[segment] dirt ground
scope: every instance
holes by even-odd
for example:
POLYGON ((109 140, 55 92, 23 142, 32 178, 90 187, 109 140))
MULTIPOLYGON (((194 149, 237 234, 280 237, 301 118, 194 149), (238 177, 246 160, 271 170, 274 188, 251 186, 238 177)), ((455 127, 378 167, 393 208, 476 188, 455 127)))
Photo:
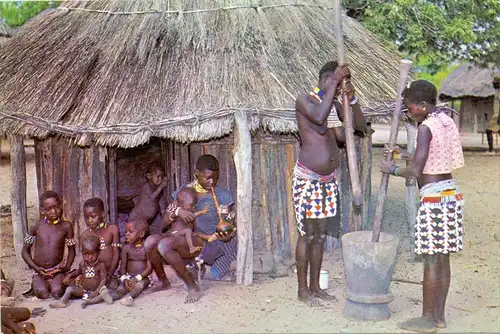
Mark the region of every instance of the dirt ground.
MULTIPOLYGON (((254 285, 247 287, 236 286, 230 283, 213 283, 206 288, 205 295, 197 304, 187 305, 182 302, 187 294, 182 284, 176 279, 172 290, 142 296, 136 300, 133 307, 126 307, 119 304, 91 306, 84 310, 80 310, 80 301, 73 301, 67 309, 53 310, 47 306, 51 302, 23 298, 20 293, 28 289, 30 281, 30 271, 16 268, 13 252, 11 223, 10 218, 1 218, 0 222, 1 232, 1 265, 5 273, 16 280, 15 294, 18 298, 17 305, 29 307, 43 307, 47 309, 45 316, 32 319, 40 333, 97 333, 210 332, 223 333, 299 332, 384 333, 398 332, 397 323, 411 317, 420 315, 422 298, 421 285, 393 282, 391 288, 395 298, 390 305, 392 315, 390 320, 376 323, 358 323, 347 320, 341 315, 345 299, 341 293, 345 287, 340 249, 325 255, 324 269, 330 271, 329 291, 338 297, 339 301, 320 308, 310 309, 296 301, 296 280, 292 270, 287 277, 273 279, 265 275, 256 276, 254 285)), ((458 171, 456 175, 466 199, 466 250, 452 257, 452 281, 446 311, 449 328, 440 332, 500 332, 500 243, 494 239, 494 234, 500 232, 500 212, 499 208, 500 188, 500 156, 487 156, 475 153, 466 155, 466 167, 458 171)), ((404 200, 404 179, 391 179, 389 195, 387 199, 383 229, 403 237, 400 248, 394 278, 420 282, 422 276, 422 263, 409 263, 408 244, 408 229, 405 219, 404 200)), ((37 217, 36 178, 33 157, 33 149, 28 149, 28 195, 29 217, 31 221, 37 217)), ((0 165, 0 204, 10 204, 10 167, 4 156, 0 165)), ((374 195, 378 190, 380 173, 374 167, 373 178, 374 195)), ((374 161, 380 161, 380 151, 375 150, 374 161)))

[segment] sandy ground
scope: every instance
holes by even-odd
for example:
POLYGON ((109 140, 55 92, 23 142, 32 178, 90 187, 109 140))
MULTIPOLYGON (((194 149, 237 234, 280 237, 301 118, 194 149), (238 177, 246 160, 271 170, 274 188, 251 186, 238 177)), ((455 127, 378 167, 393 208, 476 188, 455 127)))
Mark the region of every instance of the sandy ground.
MULTIPOLYGON (((13 252, 10 218, 2 218, 0 222, 2 247, 1 254, 2 268, 6 274, 16 280, 15 294, 18 298, 18 305, 29 307, 44 307, 48 310, 44 317, 32 319, 40 333, 98 333, 209 332, 247 333, 276 332, 332 332, 353 333, 398 332, 397 323, 409 317, 421 315, 421 285, 393 282, 391 289, 395 298, 390 305, 392 316, 390 320, 376 323, 358 323, 347 320, 342 316, 344 300, 342 292, 345 287, 340 249, 325 255, 324 269, 330 272, 329 291, 339 298, 338 303, 326 304, 323 308, 310 309, 296 301, 296 279, 292 272, 286 277, 274 279, 264 275, 256 276, 254 285, 247 287, 236 286, 230 283, 212 283, 199 303, 192 305, 182 303, 187 293, 178 279, 170 291, 141 296, 132 308, 118 304, 110 305, 98 305, 81 310, 79 301, 74 301, 64 310, 54 310, 47 308, 50 302, 23 298, 20 293, 28 289, 30 281, 30 271, 16 268, 13 252)), ((494 240, 494 233, 499 232, 500 156, 487 156, 479 154, 466 154, 466 167, 457 172, 456 176, 466 197, 466 249, 452 258, 452 280, 446 312, 449 327, 441 332, 500 332, 500 257, 499 242, 494 240)), ((383 229, 397 234, 403 238, 400 247, 394 277, 420 282, 422 275, 422 264, 408 262, 408 228, 404 218, 404 180, 391 178, 389 196, 387 200, 383 229)), ((28 149, 28 194, 29 216, 32 221, 36 216, 36 180, 32 149, 28 149)), ((10 200, 10 167, 4 156, 0 168, 0 204, 8 204, 10 200)), ((378 189, 380 175, 375 168, 373 175, 374 195, 378 189)), ((374 161, 380 161, 380 150, 375 150, 374 161)))

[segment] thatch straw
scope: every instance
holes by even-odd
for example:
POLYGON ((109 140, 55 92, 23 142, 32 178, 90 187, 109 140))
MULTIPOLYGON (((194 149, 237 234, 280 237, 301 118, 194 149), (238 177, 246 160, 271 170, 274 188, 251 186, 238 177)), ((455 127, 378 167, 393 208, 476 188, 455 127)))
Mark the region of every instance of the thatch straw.
POLYGON ((9 28, 7 26, 3 21, 4 20, 0 19, 0 45, 1 45, 5 42, 11 37, 11 33, 9 28))
POLYGON ((500 69, 496 67, 482 68, 476 66, 472 64, 463 64, 454 71, 443 81, 440 92, 440 99, 446 100, 449 99, 458 99, 469 96, 485 98, 495 95, 495 90, 492 83, 494 76, 500 76, 500 69))
MULTIPOLYGON (((26 24, 0 51, 0 93, 0 129, 33 137, 43 137, 55 133, 71 135, 79 145, 97 144, 130 147, 147 142, 151 136, 167 137, 181 142, 208 139, 225 135, 233 131, 233 111, 243 109, 252 114, 251 125, 275 132, 297 131, 292 109, 294 102, 273 77, 272 72, 286 90, 296 95, 310 90, 317 82, 317 72, 324 62, 335 58, 334 14, 328 1, 293 1, 292 5, 284 1, 259 0, 139 1, 115 0, 111 1, 71 1, 63 3, 59 9, 47 11, 26 24)), ((364 107, 373 107, 394 99, 398 72, 398 56, 386 48, 356 21, 343 17, 347 55, 359 99, 364 107)))

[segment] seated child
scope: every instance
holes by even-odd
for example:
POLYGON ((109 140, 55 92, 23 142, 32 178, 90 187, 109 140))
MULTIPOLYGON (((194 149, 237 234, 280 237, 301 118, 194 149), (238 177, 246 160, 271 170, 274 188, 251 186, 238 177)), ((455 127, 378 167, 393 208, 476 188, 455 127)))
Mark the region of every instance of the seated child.
POLYGON ((29 309, 24 307, 5 307, 1 309, 1 334, 36 334, 35 326, 31 323, 26 321, 30 319, 31 313, 29 309))
POLYGON ((100 248, 99 261, 104 263, 107 271, 106 284, 112 290, 118 288, 118 281, 114 275, 117 268, 120 257, 119 252, 121 247, 118 227, 115 225, 104 223, 104 204, 102 200, 98 198, 92 198, 85 201, 84 206, 83 206, 85 222, 88 228, 80 237, 82 239, 89 235, 94 235, 98 237, 100 241, 100 248))
MULTIPOLYGON (((192 224, 188 224, 181 218, 177 216, 174 218, 170 228, 165 234, 166 237, 171 236, 184 236, 188 245, 190 253, 195 253, 202 248, 198 246, 194 246, 193 239, 193 231, 192 224)), ((201 210, 195 213, 194 212, 197 202, 197 196, 196 191, 192 188, 187 187, 180 190, 177 196, 178 207, 193 213, 195 217, 199 217, 199 216, 208 212, 208 206, 201 210)), ((209 238, 208 241, 211 242, 217 239, 215 234, 209 238)))
POLYGON ((107 274, 105 264, 99 261, 100 245, 100 239, 93 235, 87 235, 81 242, 83 260, 79 265, 78 269, 68 274, 64 280, 64 284, 69 285, 64 295, 59 303, 50 304, 50 308, 65 308, 67 304, 72 297, 78 297, 83 299, 82 308, 90 304, 95 304, 94 300, 105 301, 111 305, 113 301, 105 285, 107 274))
POLYGON ((130 212, 128 220, 131 221, 141 218, 151 223, 159 211, 159 200, 164 188, 167 186, 168 182, 164 174, 163 168, 157 164, 153 164, 148 166, 146 174, 147 181, 141 188, 138 202, 130 212))
POLYGON ((50 191, 46 191, 40 197, 40 210, 43 218, 34 225, 29 228, 29 232, 26 234, 22 251, 22 257, 31 269, 33 269, 33 278, 31 290, 23 294, 27 298, 33 291, 35 296, 41 299, 45 299, 52 295, 55 299, 60 298, 63 294, 63 282, 66 272, 70 269, 75 257, 75 247, 76 242, 74 238, 72 224, 62 219, 62 202, 60 197, 56 192, 50 191), (65 264, 63 261, 64 257, 65 245, 68 247, 68 254, 65 264), (35 246, 34 254, 32 259, 30 250, 34 244, 35 246))
POLYGON ((144 243, 149 227, 147 221, 143 219, 137 219, 126 223, 126 232, 125 236, 126 244, 122 252, 121 257, 120 273, 121 275, 120 279, 121 283, 117 290, 111 293, 113 300, 120 300, 121 305, 131 306, 134 299, 138 297, 150 284, 149 276, 152 271, 152 266, 147 257, 146 251, 144 247, 144 243))

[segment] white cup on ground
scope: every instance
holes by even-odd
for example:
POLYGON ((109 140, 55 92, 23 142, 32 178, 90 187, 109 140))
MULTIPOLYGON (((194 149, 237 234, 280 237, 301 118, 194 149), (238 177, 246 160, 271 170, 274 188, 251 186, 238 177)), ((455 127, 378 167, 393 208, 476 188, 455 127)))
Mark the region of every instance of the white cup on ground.
POLYGON ((328 289, 328 284, 329 280, 328 271, 324 270, 321 270, 320 275, 319 284, 321 289, 324 290, 328 289))

